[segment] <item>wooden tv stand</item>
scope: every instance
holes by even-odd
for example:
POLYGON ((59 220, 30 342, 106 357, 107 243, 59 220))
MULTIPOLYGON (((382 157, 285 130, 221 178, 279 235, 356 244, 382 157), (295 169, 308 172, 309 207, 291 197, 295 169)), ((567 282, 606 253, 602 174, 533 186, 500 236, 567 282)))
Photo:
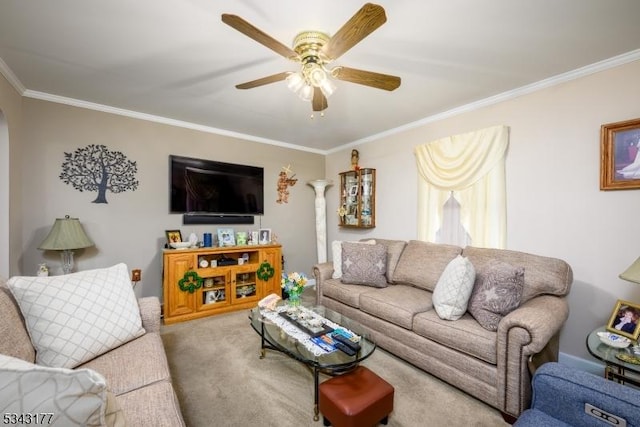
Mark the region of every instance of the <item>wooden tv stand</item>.
POLYGON ((255 307, 260 299, 271 293, 281 294, 280 284, 282 271, 281 262, 281 245, 250 245, 241 246, 187 249, 164 249, 163 254, 163 279, 164 323, 168 324, 234 311, 255 307), (238 264, 238 259, 246 259, 242 265, 238 264), (266 280, 262 280, 272 272, 273 274, 266 280))

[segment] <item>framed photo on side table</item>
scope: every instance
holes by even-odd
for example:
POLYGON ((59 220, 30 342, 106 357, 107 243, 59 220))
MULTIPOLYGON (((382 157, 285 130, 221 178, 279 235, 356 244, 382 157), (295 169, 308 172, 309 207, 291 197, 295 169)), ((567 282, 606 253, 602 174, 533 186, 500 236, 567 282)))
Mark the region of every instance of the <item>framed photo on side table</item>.
POLYGON ((640 306, 631 302, 622 300, 618 300, 607 324, 606 329, 611 332, 628 338, 633 340, 637 340, 640 334, 640 306))
POLYGON ((631 120, 601 125, 601 136, 600 159, 601 163, 600 178, 600 190, 640 189, 640 119, 631 120))

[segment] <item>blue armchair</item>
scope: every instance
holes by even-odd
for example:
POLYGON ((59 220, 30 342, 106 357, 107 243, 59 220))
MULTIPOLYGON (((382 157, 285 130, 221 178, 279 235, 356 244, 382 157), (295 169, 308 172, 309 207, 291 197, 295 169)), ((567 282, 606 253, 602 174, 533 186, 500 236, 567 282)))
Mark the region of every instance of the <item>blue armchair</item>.
POLYGON ((533 394, 531 408, 523 412, 514 425, 519 427, 528 426, 542 427, 561 426, 600 426, 619 426, 636 427, 640 426, 640 390, 616 383, 586 372, 580 371, 555 362, 551 362, 543 365, 537 370, 532 380, 533 394))

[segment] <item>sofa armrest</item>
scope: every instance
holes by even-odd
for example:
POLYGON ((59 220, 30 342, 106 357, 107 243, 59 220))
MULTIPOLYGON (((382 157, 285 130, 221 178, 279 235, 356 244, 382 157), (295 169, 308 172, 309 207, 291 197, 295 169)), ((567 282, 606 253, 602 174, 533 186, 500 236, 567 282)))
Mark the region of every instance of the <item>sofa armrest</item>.
POLYGON ((498 354, 506 354, 514 344, 523 349, 517 351, 527 356, 540 352, 565 323, 569 314, 569 308, 566 299, 557 296, 543 295, 530 300, 503 318, 498 327, 498 354), (510 335, 514 328, 519 328, 527 331, 529 336, 520 335, 521 339, 510 335))
POLYGON ((599 422, 603 412, 626 420, 628 425, 634 425, 634 421, 640 420, 640 390, 609 381, 601 377, 553 362, 542 365, 532 379, 533 392, 532 407, 523 413, 515 426, 530 426, 549 425, 551 423, 541 424, 541 422, 550 420, 565 423, 571 425, 594 425, 599 422), (585 404, 589 404, 596 408, 593 412, 595 416, 585 413, 585 404))
POLYGON ((322 286, 325 280, 331 279, 334 271, 333 266, 333 262, 326 262, 313 265, 313 273, 316 283, 316 300, 317 304, 321 304, 322 286))
MULTIPOLYGON (((543 295, 531 299, 502 319, 498 326, 497 347, 498 391, 501 395, 497 401, 505 401, 504 412, 517 416, 521 412, 528 407, 531 394, 530 383, 531 376, 528 367, 528 358, 544 350, 547 345, 557 334, 569 316, 569 307, 565 298, 549 295, 543 295)), ((549 360, 558 361, 557 346, 555 354, 546 356, 549 360)))
POLYGON ((323 263, 317 264, 313 266, 313 273, 317 283, 331 278, 333 273, 333 262, 327 262, 323 263))
POLYGON ((161 316, 161 308, 159 300, 157 297, 144 297, 138 299, 138 303, 142 320, 142 325, 146 332, 160 332, 161 316))

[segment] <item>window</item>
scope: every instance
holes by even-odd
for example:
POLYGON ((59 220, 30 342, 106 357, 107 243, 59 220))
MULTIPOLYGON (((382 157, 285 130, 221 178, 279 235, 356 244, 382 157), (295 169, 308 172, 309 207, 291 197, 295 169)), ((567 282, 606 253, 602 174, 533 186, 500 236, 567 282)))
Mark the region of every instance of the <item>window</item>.
MULTIPOLYGON (((433 141, 415 148, 415 152, 419 176, 418 191, 418 239, 435 242, 448 236, 454 236, 457 230, 451 231, 445 225, 445 206, 453 193, 459 206, 459 222, 474 246, 500 248, 504 248, 506 244, 506 199, 505 176, 505 157, 508 144, 508 128, 504 126, 496 126, 464 134, 448 137, 433 141)), ((448 215, 456 215, 457 208, 453 202, 447 208, 448 215)), ((464 243, 460 232, 457 239, 464 243)))
POLYGON ((436 233, 436 242, 456 245, 464 247, 472 244, 471 236, 465 228, 460 219, 460 204, 455 198, 453 190, 443 207, 443 212, 441 226, 436 233))

